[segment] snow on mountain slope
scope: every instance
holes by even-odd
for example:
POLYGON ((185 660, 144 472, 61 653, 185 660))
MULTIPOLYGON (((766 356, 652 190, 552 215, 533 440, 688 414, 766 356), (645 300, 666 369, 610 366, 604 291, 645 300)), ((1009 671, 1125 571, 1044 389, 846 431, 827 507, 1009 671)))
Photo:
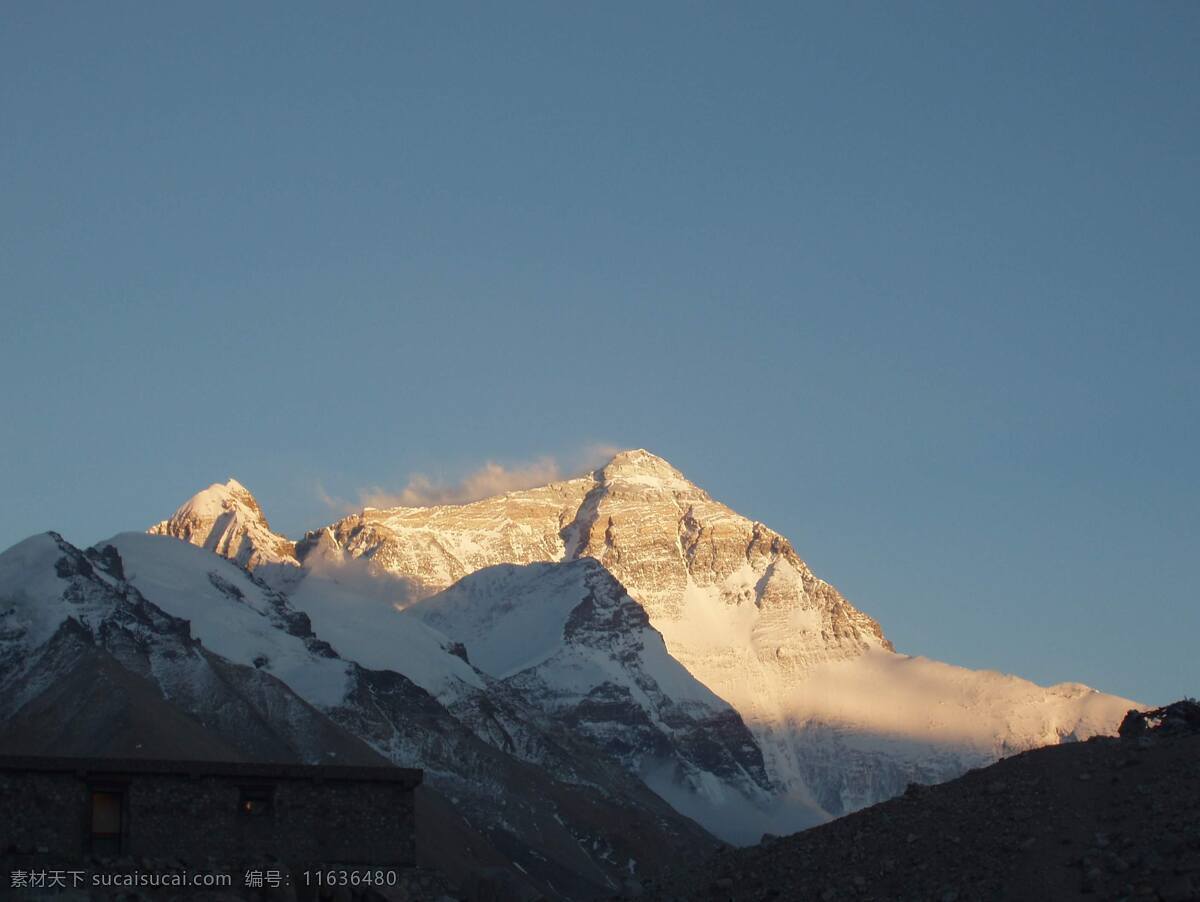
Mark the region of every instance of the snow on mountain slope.
POLYGON ((151 527, 147 532, 158 535, 167 535, 216 552, 249 568, 265 564, 296 565, 295 543, 272 531, 256 500, 246 488, 232 478, 224 484, 215 483, 186 501, 170 518, 151 527))
POLYGON ((977 671, 871 648, 855 658, 819 664, 798 679, 788 680, 749 659, 742 670, 725 671, 714 682, 738 709, 762 746, 769 770, 793 792, 801 792, 835 815, 857 810, 900 793, 910 782, 937 783, 1021 750, 1113 732, 1126 711, 1137 704, 1075 683, 1043 687, 1016 677, 991 671, 977 671))
POLYGON ((293 599, 226 559, 167 537, 123 533, 106 543, 122 563, 124 579, 154 603, 187 622, 207 647, 230 659, 276 675, 338 724, 398 764, 425 768, 429 784, 461 805, 469 821, 533 875, 552 876, 561 890, 573 886, 585 896, 619 885, 630 861, 650 871, 669 863, 669 849, 711 848, 712 840, 594 748, 580 744, 569 735, 544 734, 533 710, 518 706, 503 687, 485 687, 486 678, 443 647, 448 641, 413 617, 403 617, 383 598, 362 598, 348 585, 309 571, 291 584, 329 624, 337 625, 338 611, 357 610, 343 637, 355 648, 392 667, 371 668, 342 655, 314 632, 308 614, 295 608, 293 599), (465 724, 399 671, 411 668, 457 706, 454 713, 471 715, 465 724), (521 761, 475 735, 488 733, 486 723, 499 724, 521 761), (657 851, 638 847, 648 841, 657 851))
POLYGON ((113 723, 131 723, 130 736, 114 737, 114 742, 136 745, 138 736, 149 745, 155 719, 128 706, 158 710, 162 723, 191 718, 190 732, 214 750, 235 745, 248 759, 320 762, 332 757, 351 763, 381 763, 382 759, 322 715, 270 674, 234 663, 212 653, 194 638, 187 622, 161 611, 126 581, 120 556, 112 546, 81 551, 52 532, 27 539, 0 555, 0 732, 24 731, 58 736, 62 746, 82 754, 89 737, 62 720, 68 707, 47 702, 67 682, 86 683, 89 678, 107 678, 114 691, 98 698, 101 707, 89 713, 109 717, 113 723))
POLYGON ((125 532, 100 544, 115 547, 124 563, 124 577, 159 608, 189 622, 193 634, 206 646, 229 660, 272 673, 313 704, 326 707, 339 703, 349 690, 349 666, 327 644, 306 636, 310 625, 290 609, 285 598, 261 584, 245 579, 245 572, 221 557, 198 553, 191 547, 168 537, 125 532))
POLYGON ((781 812, 751 735, 730 707, 696 680, 668 654, 661 636, 649 624, 645 611, 597 561, 585 559, 557 564, 503 565, 478 571, 440 593, 406 609, 405 614, 423 620, 466 646, 475 664, 518 690, 524 699, 555 716, 565 726, 585 734, 715 834, 735 843, 753 841, 785 818, 794 828, 820 822, 823 814, 808 805, 781 812))
POLYGON ((478 689, 483 684, 478 672, 448 650, 449 641, 421 623, 401 619, 386 603, 361 595, 334 579, 308 572, 298 572, 285 595, 221 557, 198 554, 189 546, 166 537, 127 532, 109 540, 125 562, 126 577, 161 608, 190 621, 193 631, 205 644, 228 659, 269 670, 317 706, 338 704, 346 695, 348 660, 368 668, 397 670, 432 694, 453 692, 449 684, 458 681, 478 689), (304 638, 310 632, 321 639, 304 638))
POLYGON ((415 619, 401 617, 399 612, 408 602, 414 589, 409 581, 367 570, 364 562, 346 555, 323 530, 322 540, 305 549, 302 568, 261 566, 254 572, 268 584, 285 593, 292 607, 308 616, 315 630, 344 656, 367 668, 397 670, 445 703, 486 687, 484 679, 447 637, 415 619))
MULTIPOLYGON (((282 606, 307 616, 313 630, 348 659, 368 668, 397 671, 431 693, 479 737, 508 753, 541 766, 560 779, 572 782, 581 779, 579 758, 594 752, 570 748, 561 722, 538 723, 523 693, 513 685, 505 686, 484 678, 466 659, 466 652, 417 618, 401 617, 398 610, 423 588, 383 572, 373 563, 349 556, 326 529, 309 534, 297 549, 302 568, 261 561, 255 569, 254 587, 244 589, 247 601, 260 611, 282 606)), ((111 540, 131 563, 132 578, 153 597, 162 589, 162 604, 182 617, 207 603, 246 574, 239 568, 224 563, 225 570, 176 541, 171 549, 157 545, 158 537, 128 535, 111 540), (188 566, 198 567, 185 591, 180 583, 188 566), (144 560, 137 551, 153 547, 157 552, 144 560)), ((200 630, 211 620, 216 628, 204 630, 207 641, 223 653, 247 663, 259 659, 316 704, 328 706, 330 697, 299 681, 314 679, 314 674, 289 668, 290 657, 262 643, 261 626, 241 622, 252 616, 244 606, 232 617, 216 612, 196 621, 200 630), (234 643, 221 636, 224 621, 237 625, 242 638, 234 643)), ((697 685, 661 649, 661 640, 656 636, 661 662, 711 699, 711 694, 697 685)), ((751 780, 746 781, 747 791, 761 802, 764 791, 751 780)), ((320 685, 335 696, 334 682, 325 677, 320 685)), ((578 605, 582 596, 576 591, 571 606, 578 605)), ((713 699, 728 717, 728 707, 713 699)), ((762 783, 761 762, 755 762, 762 783)))
MULTIPOLYGON (((564 645, 564 627, 570 615, 588 593, 587 581, 594 568, 576 565, 560 567, 538 564, 525 566, 501 565, 477 572, 446 590, 407 609, 407 613, 468 645, 473 662, 487 673, 502 679, 542 663, 564 645)), ((704 698, 717 701, 705 691, 704 698)))
POLYGON ((111 609, 111 601, 105 593, 86 593, 75 588, 72 583, 73 573, 69 564, 60 564, 64 551, 60 538, 49 532, 29 537, 0 555, 0 643, 13 654, 36 648, 49 640, 66 619, 72 616, 86 624, 99 621, 111 609))
POLYGON ((815 802, 833 816, 891 796, 911 780, 943 779, 1000 754, 1063 739, 1113 731, 1131 702, 1080 688, 1039 687, 1022 680, 896 656, 879 625, 812 573, 785 537, 715 501, 666 461, 641 449, 618 453, 603 469, 578 479, 462 505, 365 511, 329 527, 345 551, 393 574, 418 579, 431 588, 443 588, 462 575, 489 565, 592 558, 603 564, 643 606, 671 653, 696 679, 735 707, 757 738, 770 778, 801 805, 815 802))
MULTIPOLYGON (((896 656, 879 625, 812 573, 786 538, 718 503, 663 459, 637 449, 617 454, 603 469, 579 478, 460 505, 366 511, 309 534, 296 550, 305 564, 245 554, 246 542, 216 541, 215 551, 247 561, 263 579, 291 594, 345 654, 381 667, 410 671, 480 736, 511 753, 570 772, 571 764, 541 732, 521 730, 521 695, 535 689, 536 705, 553 712, 551 684, 561 680, 568 695, 583 668, 578 662, 540 680, 534 676, 558 638, 557 621, 571 607, 571 591, 541 599, 528 594, 508 609, 491 604, 482 596, 506 591, 488 581, 463 583, 463 591, 477 594, 468 607, 493 621, 475 627, 460 619, 452 626, 471 660, 503 680, 480 690, 462 672, 445 677, 445 646, 425 642, 435 666, 423 676, 420 655, 400 652, 404 638, 394 612, 487 566, 595 559, 616 577, 645 611, 669 653, 700 684, 733 706, 753 734, 771 784, 785 810, 837 815, 896 794, 909 782, 940 780, 1009 752, 1067 738, 1112 731, 1131 702, 1076 687, 1041 687, 1013 678, 896 656)), ((608 723, 611 746, 657 741, 633 723, 608 723)), ((670 795, 680 783, 659 777, 654 786, 685 811, 697 794, 670 795)), ((215 504, 205 501, 206 516, 176 516, 171 534, 186 538, 189 523, 206 523, 215 504)), ((240 506, 259 511, 247 491, 240 506)), ((593 668, 588 679, 599 686, 602 672, 593 668)))

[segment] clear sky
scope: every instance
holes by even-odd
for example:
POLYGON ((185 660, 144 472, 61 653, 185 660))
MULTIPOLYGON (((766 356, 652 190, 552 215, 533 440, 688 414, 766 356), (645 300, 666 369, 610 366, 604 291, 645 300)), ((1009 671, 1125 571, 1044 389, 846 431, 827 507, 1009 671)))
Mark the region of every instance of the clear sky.
POLYGON ((1197 443, 1200 433, 1200 3, 641 3, 579 4, 6 3, 0 17, 0 547, 49 528, 82 545, 163 518, 196 489, 233 474, 256 493, 277 528, 294 535, 339 515, 321 499, 403 488, 414 472, 451 483, 490 460, 516 469, 549 455, 567 472, 597 444, 651 448, 732 507, 787 534, 814 569, 881 622, 900 650, 1049 681, 1073 679, 1153 703, 1200 692, 1197 443))

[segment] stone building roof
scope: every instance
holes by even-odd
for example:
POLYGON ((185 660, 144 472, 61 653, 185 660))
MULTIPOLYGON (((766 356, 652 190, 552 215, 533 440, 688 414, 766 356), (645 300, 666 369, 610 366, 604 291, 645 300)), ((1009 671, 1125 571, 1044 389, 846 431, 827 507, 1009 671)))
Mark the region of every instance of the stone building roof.
POLYGON ((280 763, 197 761, 129 758, 98 758, 0 755, 0 771, 15 771, 51 773, 69 772, 84 777, 96 775, 165 775, 193 777, 219 777, 237 779, 313 781, 317 782, 336 781, 402 783, 413 789, 423 781, 423 771, 419 769, 379 766, 310 765, 280 763))

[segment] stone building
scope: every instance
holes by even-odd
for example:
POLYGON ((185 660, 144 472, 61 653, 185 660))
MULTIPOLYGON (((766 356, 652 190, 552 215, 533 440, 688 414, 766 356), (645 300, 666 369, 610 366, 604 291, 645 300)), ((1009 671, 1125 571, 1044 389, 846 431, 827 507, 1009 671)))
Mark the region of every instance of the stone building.
POLYGON ((273 858, 297 870, 314 863, 393 868, 412 866, 415 859, 414 789, 422 780, 422 771, 402 768, 0 756, 0 850, 26 850, 63 863, 98 858, 171 859, 233 863, 273 858))

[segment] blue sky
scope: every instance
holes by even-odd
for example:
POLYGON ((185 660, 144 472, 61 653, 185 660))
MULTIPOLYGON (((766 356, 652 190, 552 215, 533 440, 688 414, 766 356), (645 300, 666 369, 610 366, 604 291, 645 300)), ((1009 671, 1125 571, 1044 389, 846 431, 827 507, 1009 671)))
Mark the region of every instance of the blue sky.
POLYGON ((1197 589, 1200 285, 1200 5, 1062 4, 360 4, 351 12, 313 4, 8 4, 0 32, 0 493, 0 546, 52 527, 79 544, 152 523, 207 483, 234 475, 256 493, 277 528, 294 535, 334 517, 321 493, 354 500, 367 488, 401 489, 415 472, 452 483, 490 459, 515 468, 549 455, 570 470, 597 445, 650 447, 731 506, 786 533, 814 568, 880 621, 900 650, 1049 681, 1072 679, 1155 703, 1200 692, 1197 589))

